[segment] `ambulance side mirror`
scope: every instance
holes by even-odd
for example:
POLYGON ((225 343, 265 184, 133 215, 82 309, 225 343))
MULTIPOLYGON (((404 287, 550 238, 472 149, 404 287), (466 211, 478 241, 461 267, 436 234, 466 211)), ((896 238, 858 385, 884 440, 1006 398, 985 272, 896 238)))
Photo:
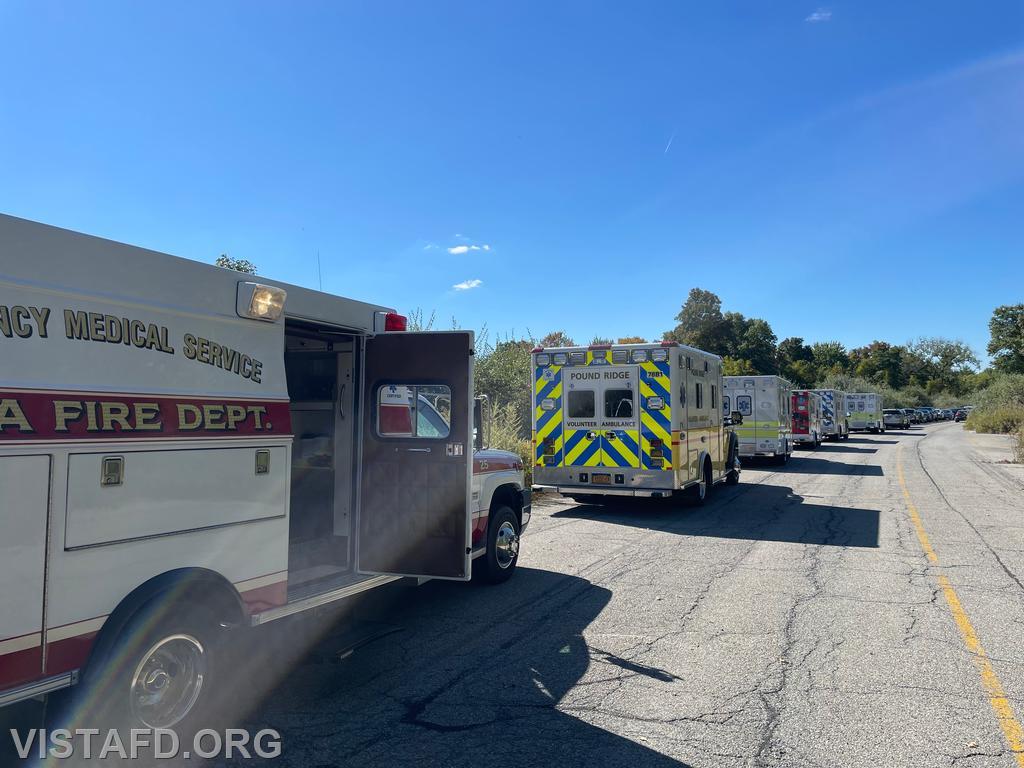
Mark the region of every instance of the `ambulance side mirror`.
POLYGON ((485 395, 474 397, 473 439, 474 449, 478 451, 488 447, 490 443, 491 429, 491 414, 488 397, 485 395))
POLYGON ((725 422, 725 426, 732 426, 741 425, 743 422, 743 418, 742 414, 738 411, 732 411, 730 416, 726 417, 725 422))

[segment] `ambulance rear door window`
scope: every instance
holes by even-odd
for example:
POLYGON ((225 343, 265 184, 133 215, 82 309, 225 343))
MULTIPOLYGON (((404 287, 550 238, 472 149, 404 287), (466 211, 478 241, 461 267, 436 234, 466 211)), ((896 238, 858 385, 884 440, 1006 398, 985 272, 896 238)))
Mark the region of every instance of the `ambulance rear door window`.
POLYGON ((595 393, 591 390, 570 390, 567 399, 567 418, 574 419, 591 419, 595 417, 595 393))

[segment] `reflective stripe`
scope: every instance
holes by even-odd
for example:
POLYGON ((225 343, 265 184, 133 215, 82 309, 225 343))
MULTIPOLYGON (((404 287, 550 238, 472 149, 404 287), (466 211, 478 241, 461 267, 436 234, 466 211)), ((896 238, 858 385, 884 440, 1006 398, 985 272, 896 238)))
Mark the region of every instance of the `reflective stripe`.
POLYGON ((535 466, 561 466, 563 446, 562 425, 562 393, 561 366, 536 367, 534 375, 534 438, 535 466), (554 454, 545 454, 544 444, 547 439, 554 440, 554 454), (542 409, 541 404, 546 399, 554 400, 554 407, 548 411, 542 409))
POLYGON ((672 399, 671 392, 670 366, 668 362, 658 362, 648 361, 640 365, 641 426, 640 437, 643 467, 647 469, 660 469, 670 471, 674 470, 671 418, 672 399), (651 440, 660 440, 662 457, 659 461, 651 456, 651 440), (664 406, 661 410, 648 409, 648 399, 652 397, 662 398, 664 406))
POLYGON ((639 458, 638 435, 637 430, 611 430, 601 437, 602 451, 601 465, 608 467, 622 467, 637 468, 639 464, 639 458))

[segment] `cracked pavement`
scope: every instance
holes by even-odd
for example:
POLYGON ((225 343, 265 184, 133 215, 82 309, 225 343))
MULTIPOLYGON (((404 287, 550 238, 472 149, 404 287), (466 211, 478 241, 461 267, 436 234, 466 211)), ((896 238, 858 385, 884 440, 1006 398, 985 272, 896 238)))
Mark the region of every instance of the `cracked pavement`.
POLYGON ((1015 766, 978 674, 935 579, 940 572, 953 584, 1018 717, 1024 714, 1024 486, 972 446, 960 424, 944 423, 881 435, 855 435, 848 441, 797 453, 787 467, 746 466, 739 486, 719 487, 705 508, 636 500, 589 506, 539 497, 514 579, 498 588, 436 582, 394 592, 360 610, 390 628, 377 639, 343 655, 337 615, 265 627, 254 641, 264 652, 251 680, 277 680, 245 721, 250 728, 273 727, 283 734, 282 766, 671 766, 1015 766), (897 477, 897 460, 940 562, 929 564, 915 533, 897 477), (296 645, 313 649, 298 659, 279 651, 296 645))

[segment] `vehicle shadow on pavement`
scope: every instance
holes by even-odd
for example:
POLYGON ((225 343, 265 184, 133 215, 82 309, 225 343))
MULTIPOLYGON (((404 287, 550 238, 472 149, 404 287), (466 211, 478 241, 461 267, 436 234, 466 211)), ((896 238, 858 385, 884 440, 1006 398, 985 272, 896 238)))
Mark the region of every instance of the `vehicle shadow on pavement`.
POLYGON ((623 499, 601 505, 581 504, 552 513, 553 518, 578 518, 655 530, 678 535, 849 547, 875 548, 879 547, 880 510, 809 503, 786 486, 758 484, 738 487, 738 491, 722 494, 721 498, 704 508, 689 508, 679 502, 662 502, 646 499, 623 499))
POLYGON ((861 476, 883 476, 884 472, 881 466, 870 464, 853 464, 794 453, 790 462, 784 465, 770 467, 773 472, 789 474, 815 474, 861 476))
POLYGON ((864 448, 839 444, 827 443, 816 449, 828 453, 876 453, 878 448, 864 448))
MULTIPOLYGON (((275 676, 282 682, 257 694, 262 703, 243 719, 248 729, 275 728, 282 734, 283 754, 271 763, 280 767, 445 765, 470 767, 551 765, 574 766, 617 765, 686 768, 684 764, 581 719, 601 708, 584 694, 562 704, 563 698, 586 678, 603 680, 644 676, 661 685, 677 685, 678 679, 669 672, 589 647, 582 633, 611 600, 611 591, 576 576, 520 567, 509 582, 492 588, 441 582, 399 590, 360 608, 360 617, 392 622, 402 629, 345 656, 339 626, 328 619, 276 628, 257 642, 264 650, 256 664, 260 677, 275 676), (300 657, 287 650, 298 643, 308 648, 300 657)), ((629 711, 616 715, 613 721, 630 719, 629 711)))

